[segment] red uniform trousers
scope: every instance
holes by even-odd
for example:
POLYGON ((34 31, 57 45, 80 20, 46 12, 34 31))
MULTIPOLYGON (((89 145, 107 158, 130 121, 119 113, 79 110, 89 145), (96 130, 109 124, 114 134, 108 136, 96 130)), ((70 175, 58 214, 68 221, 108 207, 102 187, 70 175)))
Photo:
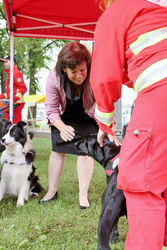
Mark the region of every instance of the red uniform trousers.
POLYGON ((167 244, 167 234, 165 225, 166 223, 166 215, 167 196, 162 198, 160 194, 149 192, 144 192, 140 193, 136 192, 129 192, 123 191, 126 198, 127 202, 128 217, 129 229, 125 244, 125 250, 162 250, 162 246, 167 244))
POLYGON ((163 245, 167 247, 167 165, 167 85, 164 84, 147 92, 139 94, 135 102, 135 106, 132 115, 121 149, 120 158, 118 180, 118 188, 122 189, 126 197, 128 214, 129 230, 125 245, 125 250, 161 250, 163 245))
MULTIPOLYGON (((13 116, 13 124, 16 124, 17 122, 22 120, 22 113, 21 113, 23 108, 24 108, 25 103, 20 103, 22 104, 18 104, 16 108, 14 109, 13 116)), ((10 120, 10 113, 8 112, 6 113, 5 114, 5 119, 10 120)))

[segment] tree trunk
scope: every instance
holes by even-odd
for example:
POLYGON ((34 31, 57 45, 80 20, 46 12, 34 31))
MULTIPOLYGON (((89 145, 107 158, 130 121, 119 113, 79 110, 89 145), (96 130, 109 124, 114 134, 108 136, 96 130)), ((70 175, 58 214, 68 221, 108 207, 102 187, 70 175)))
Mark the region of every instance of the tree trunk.
POLYGON ((1 88, 1 93, 5 93, 6 91, 6 73, 4 72, 4 68, 1 64, 0 69, 0 74, 1 88))
MULTIPOLYGON (((32 95, 36 95, 36 91, 37 87, 36 89, 35 73, 36 73, 35 69, 36 69, 34 60, 32 59, 35 58, 35 54, 32 49, 30 49, 29 54, 29 61, 30 59, 29 67, 30 83, 29 90, 29 94, 32 95)), ((34 117, 31 117, 29 110, 28 113, 28 119, 36 119, 36 106, 37 105, 31 107, 32 116, 34 117)))

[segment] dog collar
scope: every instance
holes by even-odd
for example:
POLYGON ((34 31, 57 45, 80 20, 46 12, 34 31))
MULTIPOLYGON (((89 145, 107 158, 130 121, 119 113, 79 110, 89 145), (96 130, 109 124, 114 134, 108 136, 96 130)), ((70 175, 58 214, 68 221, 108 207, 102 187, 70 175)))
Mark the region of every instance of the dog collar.
POLYGON ((7 163, 5 164, 16 165, 25 165, 25 161, 24 163, 20 163, 18 164, 17 162, 17 164, 13 162, 4 161, 3 165, 4 164, 7 163))
POLYGON ((113 172, 114 169, 118 166, 119 162, 119 154, 118 154, 110 160, 110 162, 113 164, 108 164, 110 165, 106 167, 105 170, 106 174, 109 176, 111 176, 113 172))

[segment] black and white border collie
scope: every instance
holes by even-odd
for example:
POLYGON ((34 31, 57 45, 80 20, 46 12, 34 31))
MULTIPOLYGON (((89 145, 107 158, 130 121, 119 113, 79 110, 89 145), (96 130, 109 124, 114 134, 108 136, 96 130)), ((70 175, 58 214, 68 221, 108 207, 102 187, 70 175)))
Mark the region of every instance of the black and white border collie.
POLYGON ((35 157, 35 152, 32 147, 31 144, 32 135, 27 132, 25 126, 27 125, 24 121, 20 121, 14 125, 9 121, 5 119, 1 119, 0 124, 1 122, 1 144, 7 148, 2 152, 1 159, 2 169, 1 169, 0 192, 0 202, 4 196, 11 196, 18 197, 17 202, 17 206, 23 206, 25 201, 27 201, 30 196, 34 194, 38 197, 43 188, 38 181, 39 180, 38 176, 35 176, 35 168, 33 164, 35 157))

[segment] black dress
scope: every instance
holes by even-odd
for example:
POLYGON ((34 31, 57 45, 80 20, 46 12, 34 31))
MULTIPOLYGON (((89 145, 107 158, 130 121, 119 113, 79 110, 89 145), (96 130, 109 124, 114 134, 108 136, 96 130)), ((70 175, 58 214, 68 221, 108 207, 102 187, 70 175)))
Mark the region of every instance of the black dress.
POLYGON ((52 149, 52 151, 57 152, 79 155, 75 147, 75 143, 78 141, 91 134, 94 134, 98 132, 98 126, 95 120, 85 113, 84 110, 82 98, 83 90, 83 84, 79 86, 81 86, 78 94, 79 95, 71 97, 71 91, 70 84, 67 84, 63 86, 66 94, 66 106, 65 111, 61 116, 62 121, 67 125, 69 125, 73 127, 75 131, 75 135, 72 141, 68 141, 66 142, 61 138, 59 130, 53 126, 51 126, 52 149))

